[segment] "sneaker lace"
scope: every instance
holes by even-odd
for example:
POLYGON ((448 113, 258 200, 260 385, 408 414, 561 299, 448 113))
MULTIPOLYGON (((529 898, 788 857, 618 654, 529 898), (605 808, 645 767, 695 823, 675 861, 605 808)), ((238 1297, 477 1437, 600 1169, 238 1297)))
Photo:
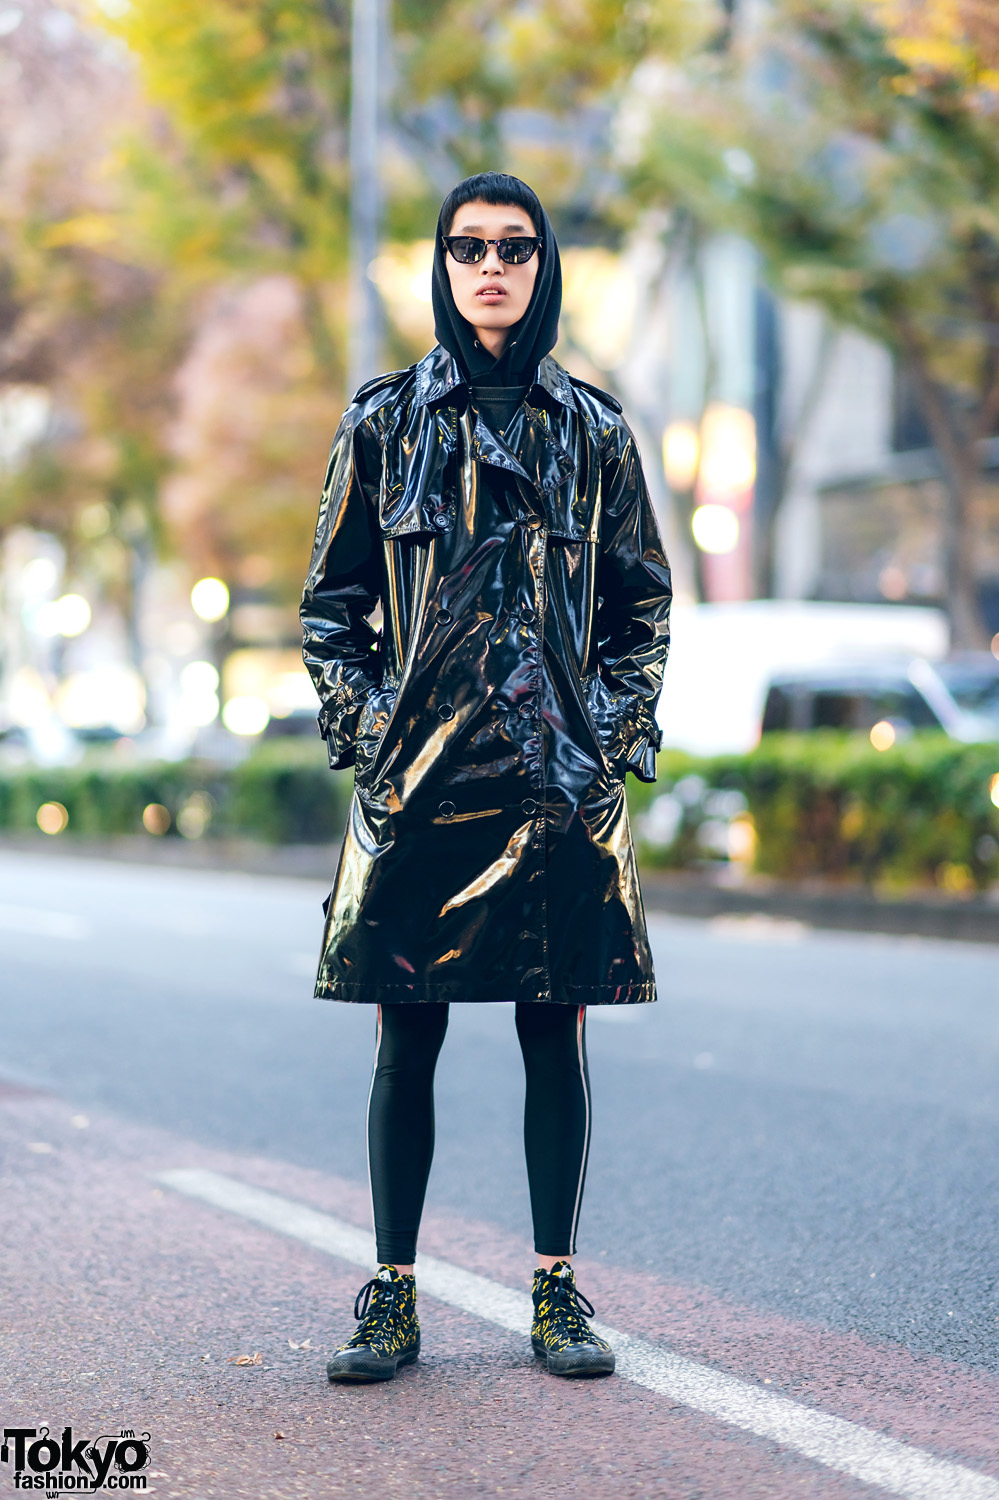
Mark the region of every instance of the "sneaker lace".
POLYGON ((569 1278, 551 1277, 552 1285, 551 1315, 559 1320, 571 1342, 588 1342, 593 1337, 585 1319, 594 1316, 595 1308, 569 1278))
POLYGON ((393 1320, 400 1290, 397 1283, 375 1276, 360 1289, 355 1300, 354 1315, 359 1325, 350 1343, 368 1343, 371 1336, 387 1332, 393 1320))

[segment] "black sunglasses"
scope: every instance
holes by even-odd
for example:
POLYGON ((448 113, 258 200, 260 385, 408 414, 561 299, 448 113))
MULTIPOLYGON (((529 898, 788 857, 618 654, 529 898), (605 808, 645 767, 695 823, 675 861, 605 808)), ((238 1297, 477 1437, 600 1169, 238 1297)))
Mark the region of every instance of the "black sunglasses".
POLYGON ((488 240, 473 236, 444 236, 443 243, 455 260, 462 264, 476 264, 484 258, 489 245, 494 245, 501 261, 510 264, 525 264, 541 247, 544 241, 538 237, 523 236, 488 240))

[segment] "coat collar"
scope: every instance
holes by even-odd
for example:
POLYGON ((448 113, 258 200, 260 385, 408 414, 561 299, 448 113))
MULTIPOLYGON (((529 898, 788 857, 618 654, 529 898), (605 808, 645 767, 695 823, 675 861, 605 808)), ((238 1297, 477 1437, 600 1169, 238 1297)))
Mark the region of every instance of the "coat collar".
MULTIPOLYGON (((439 343, 416 365, 415 405, 421 406, 445 402, 458 390, 467 391, 467 384, 456 361, 439 343)), ((531 391, 541 390, 556 402, 574 412, 578 409, 571 383, 565 370, 549 355, 540 362, 531 391)))

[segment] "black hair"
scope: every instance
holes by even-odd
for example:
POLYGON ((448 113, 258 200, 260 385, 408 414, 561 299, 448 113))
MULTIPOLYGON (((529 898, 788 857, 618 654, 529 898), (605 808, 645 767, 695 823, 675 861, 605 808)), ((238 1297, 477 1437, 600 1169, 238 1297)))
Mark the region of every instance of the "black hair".
POLYGON ((480 201, 494 206, 513 205, 522 208, 529 216, 538 234, 545 219, 542 206, 535 192, 519 178, 508 174, 491 171, 473 175, 459 182, 450 192, 442 205, 440 221, 450 234, 456 214, 469 202, 480 201))

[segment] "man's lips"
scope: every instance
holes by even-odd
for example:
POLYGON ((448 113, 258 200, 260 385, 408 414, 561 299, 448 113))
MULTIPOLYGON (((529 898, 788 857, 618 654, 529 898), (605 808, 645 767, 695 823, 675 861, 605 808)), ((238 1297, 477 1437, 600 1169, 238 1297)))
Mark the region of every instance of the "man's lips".
POLYGON ((479 289, 474 295, 485 300, 491 300, 498 299, 507 295, 505 288, 497 286, 492 286, 479 289))

